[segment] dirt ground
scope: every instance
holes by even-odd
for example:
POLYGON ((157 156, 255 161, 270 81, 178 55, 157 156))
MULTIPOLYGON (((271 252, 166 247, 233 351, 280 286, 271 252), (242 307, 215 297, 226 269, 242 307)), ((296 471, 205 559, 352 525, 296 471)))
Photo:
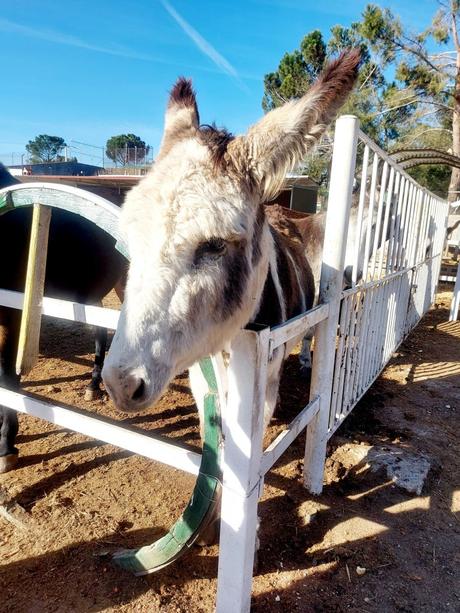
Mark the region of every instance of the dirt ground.
MULTIPOLYGON (((460 487, 458 438, 460 401, 460 323, 447 323, 450 294, 443 288, 434 307, 396 353, 389 366, 332 439, 331 451, 344 442, 388 444, 429 457, 433 467, 420 497, 397 488, 383 473, 350 475, 337 459, 328 461, 324 493, 316 499, 304 490, 301 478, 304 437, 300 437, 268 475, 260 508, 261 524, 259 562, 253 588, 253 612, 425 612, 460 611, 460 487)), ((15 613, 124 611, 129 612, 206 612, 214 610, 218 547, 193 548, 188 557, 156 574, 138 579, 112 566, 99 554, 151 542, 169 528, 184 506, 193 487, 193 477, 35 419, 20 416, 20 463, 16 471, 0 476, 0 492, 4 506, 11 511, 9 520, 0 515, 0 611, 15 613)), ((148 413, 128 416, 117 413, 106 399, 86 403, 83 397, 92 360, 92 334, 88 328, 48 320, 44 326, 41 361, 23 384, 27 392, 112 418, 130 427, 180 440, 195 447, 199 446, 198 421, 185 376, 177 378, 159 404, 148 413)), ((303 404, 307 396, 306 386, 297 378, 297 358, 290 357, 282 384, 282 407, 268 433, 272 438, 303 404)))

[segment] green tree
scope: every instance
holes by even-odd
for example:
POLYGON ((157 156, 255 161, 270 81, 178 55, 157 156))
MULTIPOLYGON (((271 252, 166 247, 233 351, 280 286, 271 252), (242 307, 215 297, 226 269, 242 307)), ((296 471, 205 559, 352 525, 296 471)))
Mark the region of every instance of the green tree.
MULTIPOLYGON (((422 134, 439 132, 444 150, 451 150, 454 155, 460 156, 460 45, 458 32, 460 12, 460 2, 456 0, 438 1, 438 8, 428 29, 418 33, 412 33, 390 10, 371 4, 365 8, 359 31, 383 65, 393 65, 395 69, 395 78, 401 84, 399 100, 390 100, 389 109, 399 107, 417 105, 417 110, 413 117, 413 121, 406 126, 406 136, 402 141, 415 139, 422 147, 425 139, 421 139, 422 134), (453 50, 443 50, 447 44, 453 45, 453 50)), ((449 198, 456 201, 460 194, 460 169, 452 168, 449 189, 449 198)), ((425 170, 413 170, 416 175, 423 177, 439 175, 441 171, 425 170)))
POLYGON ((107 157, 117 164, 124 166, 137 163, 142 162, 148 154, 150 148, 140 137, 133 134, 123 134, 110 137, 106 144, 106 153, 107 157))
POLYGON ((62 161, 63 157, 59 155, 66 146, 66 144, 63 138, 56 136, 52 136, 44 134, 37 136, 34 140, 30 140, 26 145, 26 149, 30 155, 30 161, 33 163, 62 161))
MULTIPOLYGON (((345 49, 352 47, 360 48, 362 57, 357 86, 350 96, 343 109, 343 113, 353 113, 359 117, 363 130, 381 145, 387 147, 400 136, 400 126, 404 124, 404 119, 412 114, 416 105, 405 105, 389 113, 381 113, 400 93, 396 82, 388 83, 379 64, 373 59, 368 43, 360 32, 361 24, 357 22, 345 27, 339 25, 332 27, 327 43, 320 31, 315 30, 306 35, 300 43, 300 48, 284 55, 276 71, 265 75, 262 105, 266 112, 289 100, 301 97, 306 91, 328 60, 345 49)), ((319 150, 320 154, 305 160, 303 171, 322 184, 327 175, 332 139, 332 127, 324 138, 319 150)))

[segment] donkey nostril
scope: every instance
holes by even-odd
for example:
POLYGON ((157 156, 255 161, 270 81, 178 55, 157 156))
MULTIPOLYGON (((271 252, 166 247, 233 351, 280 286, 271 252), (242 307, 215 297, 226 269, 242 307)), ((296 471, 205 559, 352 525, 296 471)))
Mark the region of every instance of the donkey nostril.
POLYGON ((145 390, 145 383, 143 379, 140 379, 140 382, 137 388, 134 392, 132 396, 132 400, 138 400, 142 398, 144 394, 145 390))

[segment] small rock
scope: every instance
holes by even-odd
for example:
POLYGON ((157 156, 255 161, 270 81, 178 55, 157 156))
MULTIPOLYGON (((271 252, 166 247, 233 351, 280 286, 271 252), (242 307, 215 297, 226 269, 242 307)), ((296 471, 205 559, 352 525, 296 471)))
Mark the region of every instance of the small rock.
POLYGON ((359 576, 363 576, 366 572, 366 568, 359 566, 356 567, 356 572, 358 575, 359 576))
POLYGON ((276 595, 275 600, 276 602, 280 602, 280 596, 278 595, 276 595))
MULTIPOLYGON (((401 442, 399 438, 392 439, 393 445, 360 445, 347 443, 339 446, 327 460, 328 471, 327 478, 328 483, 341 481, 346 478, 361 479, 369 478, 374 473, 384 470, 387 477, 397 486, 411 493, 421 494, 429 473, 432 468, 432 460, 428 456, 413 453, 396 445, 401 442)), ((305 516, 310 511, 306 509, 305 516)))
POLYGON ((305 525, 309 524, 314 521, 317 517, 317 512, 311 512, 313 513, 309 513, 305 514, 304 519, 304 523, 305 525))

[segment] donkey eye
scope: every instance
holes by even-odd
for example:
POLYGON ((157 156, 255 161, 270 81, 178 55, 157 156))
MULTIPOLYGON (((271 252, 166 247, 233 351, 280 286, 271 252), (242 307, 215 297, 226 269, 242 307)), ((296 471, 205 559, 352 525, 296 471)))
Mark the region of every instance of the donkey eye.
POLYGON ((223 255, 224 255, 227 249, 227 244, 225 240, 218 238, 212 238, 200 244, 195 251, 194 262, 195 265, 205 258, 217 260, 223 255))
POLYGON ((206 253, 220 255, 225 252, 226 248, 226 242, 222 239, 216 238, 212 238, 202 244, 203 251, 206 253))

